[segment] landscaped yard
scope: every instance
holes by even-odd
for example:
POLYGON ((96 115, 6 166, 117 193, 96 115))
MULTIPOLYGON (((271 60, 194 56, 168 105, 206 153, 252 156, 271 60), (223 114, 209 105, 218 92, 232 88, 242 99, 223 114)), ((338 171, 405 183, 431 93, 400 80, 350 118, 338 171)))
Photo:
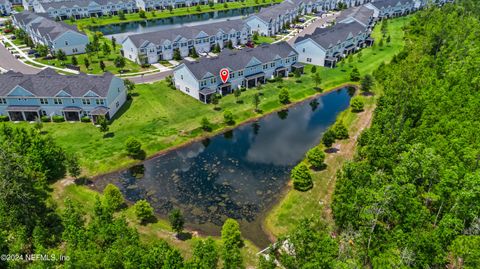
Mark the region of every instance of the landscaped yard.
POLYGON ((118 16, 106 16, 98 18, 87 18, 79 19, 75 21, 65 20, 66 23, 77 25, 81 28, 85 28, 91 26, 96 26, 122 23, 157 19, 197 14, 242 8, 269 5, 273 3, 279 3, 283 0, 245 0, 242 2, 228 2, 226 7, 223 3, 218 3, 211 7, 208 5, 199 5, 200 9, 199 11, 196 6, 190 7, 176 8, 171 11, 167 10, 159 11, 146 11, 146 18, 141 18, 138 13, 125 14, 125 20, 121 20, 118 16))
MULTIPOLYGON (((225 96, 220 102, 221 111, 213 111, 213 105, 205 105, 196 100, 168 87, 164 80, 153 84, 137 85, 133 101, 127 102, 110 126, 111 137, 103 138, 101 133, 93 124, 83 123, 49 123, 44 125, 44 129, 51 135, 69 152, 78 154, 85 173, 89 175, 108 172, 137 162, 125 154, 124 143, 129 136, 133 136, 141 141, 148 156, 160 151, 189 141, 204 134, 200 129, 200 121, 202 117, 207 117, 210 121, 215 123, 216 131, 225 127, 223 120, 223 111, 227 109, 232 111, 237 123, 262 115, 254 112, 252 97, 257 90, 251 89, 243 92, 240 98, 245 103, 237 104, 233 95, 225 96)), ((289 89, 291 101, 299 101, 315 94, 314 85, 308 65, 305 73, 301 78, 289 78, 280 83, 267 83, 262 87, 261 108, 264 114, 283 107, 278 100, 279 86, 289 89)), ((389 46, 368 48, 363 50, 361 59, 354 57, 351 66, 357 66, 361 75, 371 72, 383 62, 388 61, 401 50, 403 41, 401 26, 410 19, 400 18, 391 21, 389 25, 392 40, 389 46)), ((321 67, 317 69, 323 80, 321 86, 325 91, 349 82, 349 74, 352 67, 347 63, 343 72, 340 68, 330 69, 321 67)), ((373 36, 378 38, 379 32, 377 28, 373 36)), ((18 125, 28 125, 28 123, 21 123, 18 125)))

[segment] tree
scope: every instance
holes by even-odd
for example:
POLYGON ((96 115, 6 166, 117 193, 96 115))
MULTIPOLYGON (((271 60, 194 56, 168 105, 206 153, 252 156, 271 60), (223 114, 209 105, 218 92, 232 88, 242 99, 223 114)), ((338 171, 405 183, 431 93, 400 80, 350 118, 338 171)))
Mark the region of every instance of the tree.
POLYGON ((234 95, 236 99, 236 103, 239 103, 240 102, 239 98, 241 95, 241 90, 237 88, 237 89, 234 90, 234 95))
POLYGON ((228 7, 228 6, 227 2, 224 2, 223 6, 226 10, 228 7))
POLYGON ((175 50, 174 48, 173 55, 173 59, 178 61, 182 59, 182 57, 180 53, 180 51, 177 47, 175 50))
POLYGON ((312 80, 314 81, 315 85, 315 89, 320 89, 319 86, 320 83, 321 85, 322 79, 319 73, 314 73, 312 76, 312 80))
POLYGON ((212 128, 211 125, 210 121, 205 117, 204 116, 201 120, 201 126, 202 130, 207 131, 211 131, 212 128))
POLYGON ((190 57, 194 58, 198 58, 199 56, 194 46, 190 49, 190 57))
POLYGON ((231 39, 229 39, 227 43, 227 48, 229 49, 233 49, 233 44, 231 39))
POLYGON ((125 58, 121 56, 117 56, 114 61, 115 66, 120 69, 124 68, 126 64, 125 59, 125 58))
POLYGON ((214 2, 213 1, 209 1, 208 4, 211 9, 215 8, 214 7, 214 2))
POLYGON ((260 98, 260 94, 258 93, 254 93, 253 98, 253 103, 255 108, 255 112, 259 112, 259 107, 261 100, 260 98))
POLYGON ((97 116, 97 118, 96 122, 99 127, 100 131, 104 134, 105 137, 105 133, 109 131, 108 121, 105 116, 101 115, 102 116, 97 116))
POLYGON ((383 48, 384 44, 384 42, 383 37, 381 40, 380 38, 379 47, 382 48, 383 48))
POLYGON ((139 14, 139 17, 145 19, 146 17, 146 12, 144 10, 140 10, 138 14, 139 14))
POLYGON ((360 50, 357 54, 358 61, 361 62, 361 59, 363 55, 363 52, 361 51, 360 50))
POLYGON ((386 40, 388 46, 391 42, 391 36, 389 35, 386 40))
POLYGON ((364 110, 364 103, 362 99, 359 98, 361 97, 355 97, 353 98, 352 98, 350 106, 351 106, 352 112, 356 113, 364 110))
POLYGON ((38 54, 42 57, 43 57, 47 56, 49 52, 49 48, 45 45, 37 44, 36 46, 36 50, 38 54))
POLYGON ((111 39, 111 44, 114 51, 115 51, 116 47, 116 39, 113 35, 111 39))
POLYGON ((201 12, 202 11, 200 5, 198 5, 197 4, 196 9, 197 12, 201 12))
POLYGON ((276 269, 277 267, 276 263, 275 262, 275 258, 273 255, 269 255, 266 257, 263 255, 259 255, 258 268, 259 269, 276 269))
POLYGON ((61 61, 65 61, 66 59, 66 55, 64 51, 60 49, 56 52, 56 55, 57 59, 61 61))
POLYGON ((40 117, 35 117, 34 129, 35 128, 38 132, 42 132, 41 131, 43 127, 43 122, 42 122, 40 117))
POLYGON ((72 56, 71 60, 71 64, 75 66, 79 65, 78 64, 78 61, 76 57, 74 56, 72 56))
POLYGON ((105 56, 109 55, 111 51, 110 46, 106 43, 108 42, 104 42, 102 46, 102 49, 105 56))
POLYGON ((132 157, 137 157, 142 153, 141 144, 138 140, 133 137, 129 137, 126 141, 125 143, 125 147, 128 155, 132 157))
POLYGON ((208 239, 203 240, 199 240, 194 243, 193 250, 193 257, 192 262, 194 266, 192 268, 205 269, 213 269, 217 268, 218 264, 219 257, 216 244, 214 240, 210 237, 206 238, 208 239))
POLYGON ((259 37, 259 33, 256 31, 254 32, 253 33, 253 39, 254 41, 258 41, 259 37))
POLYGON ((314 74, 317 72, 317 68, 314 64, 311 68, 311 73, 314 74))
POLYGON ((121 10, 119 10, 118 13, 117 13, 120 20, 126 20, 126 18, 125 13, 121 10))
POLYGON ((106 208, 110 209, 114 211, 118 210, 123 204, 124 206, 124 198, 118 187, 114 185, 109 183, 105 188, 103 191, 103 202, 106 208))
POLYGON ((229 125, 233 125, 235 122, 233 114, 230 110, 225 110, 224 113, 224 119, 225 123, 229 125))
POLYGON ((173 230, 178 234, 182 233, 184 226, 185 221, 183 216, 180 210, 178 209, 174 209, 170 212, 169 217, 170 224, 173 230))
POLYGON ((366 74, 361 81, 361 90, 365 92, 370 92, 373 86, 374 82, 373 76, 369 75, 371 74, 366 74))
POLYGON ((151 220, 154 216, 154 210, 150 204, 145 200, 140 200, 135 203, 134 208, 135 214, 140 223, 145 223, 149 220, 151 220))
POLYGON ((279 93, 278 98, 279 98, 279 102, 282 104, 286 104, 290 103, 290 99, 288 90, 286 88, 282 88, 279 93))
POLYGON ((76 179, 80 176, 81 172, 81 170, 80 165, 79 165, 77 156, 73 154, 71 154, 67 156, 66 161, 66 165, 68 173, 70 176, 76 179))
POLYGON ((104 72, 106 67, 104 62, 101 60, 99 62, 99 66, 102 71, 104 72))
POLYGON ((323 134, 322 139, 322 143, 328 148, 330 148, 335 141, 336 136, 335 133, 332 129, 329 129, 323 134))
POLYGON ((291 174, 291 178, 293 181, 293 187, 297 190, 302 191, 306 191, 312 188, 313 187, 313 183, 311 174, 308 168, 304 163, 300 163, 292 169, 291 174))
POLYGON ((335 138, 340 140, 349 138, 348 130, 342 120, 341 122, 337 122, 333 127, 333 131, 335 134, 335 138))
POLYGON ((222 241, 222 256, 224 263, 224 268, 243 268, 243 262, 240 250, 244 245, 244 242, 241 235, 238 222, 233 219, 227 219, 222 227, 221 235, 222 241))
POLYGON ((360 74, 357 68, 358 67, 354 67, 351 72, 350 75, 350 80, 353 81, 359 81, 360 79, 360 74))
POLYGON ((211 102, 214 106, 214 109, 217 110, 218 108, 219 101, 221 97, 219 94, 216 93, 212 95, 211 98, 211 102))
POLYGON ((221 50, 220 46, 217 42, 213 48, 212 52, 216 53, 220 53, 221 51, 221 50))
POLYGON ((84 64, 87 70, 89 69, 90 63, 88 59, 89 58, 84 58, 84 64))
POLYGON ((324 167, 325 166, 324 162, 325 158, 325 155, 323 151, 318 147, 314 147, 307 152, 307 156, 306 156, 308 161, 312 166, 312 167, 316 169, 320 169, 324 167))
POLYGON ((135 85, 132 81, 128 79, 124 79, 124 84, 128 92, 131 93, 135 90, 136 86, 135 85))

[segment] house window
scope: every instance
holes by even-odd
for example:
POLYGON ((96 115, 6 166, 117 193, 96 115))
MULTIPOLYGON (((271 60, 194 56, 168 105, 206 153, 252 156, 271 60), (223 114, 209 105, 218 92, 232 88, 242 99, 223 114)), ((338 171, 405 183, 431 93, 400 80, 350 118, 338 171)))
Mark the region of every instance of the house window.
POLYGON ((48 99, 44 98, 40 98, 40 104, 48 104, 48 99))
POLYGON ((104 104, 104 100, 102 99, 96 99, 96 104, 99 105, 103 105, 104 104))
POLYGON ((306 61, 308 62, 312 62, 312 59, 311 58, 307 58, 306 61))
POLYGON ((66 42, 65 40, 65 45, 68 46, 69 45, 67 40, 66 42))
POLYGON ((83 106, 84 105, 90 105, 90 99, 82 99, 83 106))
POLYGON ((58 104, 56 105, 60 104, 63 104, 63 101, 62 100, 58 98, 54 98, 54 104, 58 104))
POLYGON ((71 99, 72 104, 76 103, 75 102, 75 99, 71 99))
POLYGON ((183 75, 181 75, 181 80, 183 80, 183 75))
POLYGON ((302 52, 305 53, 306 49, 304 48, 303 47, 302 52))
POLYGON ((202 87, 206 85, 207 83, 207 81, 206 80, 202 80, 200 83, 201 88, 202 87))
POLYGON ((243 76, 243 71, 238 71, 238 75, 239 77, 243 76))
POLYGON ((269 65, 272 67, 275 67, 275 62, 273 62, 269 65))
POLYGON ((263 67, 263 69, 267 69, 268 68, 268 64, 264 64, 263 67))
POLYGON ((211 78, 211 82, 212 84, 216 83, 216 79, 215 78, 211 78))
POLYGON ((188 93, 190 93, 190 89, 187 87, 185 87, 185 91, 188 93))
POLYGON ((6 99, 4 98, 0 98, 0 104, 6 104, 6 99))
POLYGON ((117 100, 116 104, 116 108, 120 107, 119 106, 119 102, 117 100))

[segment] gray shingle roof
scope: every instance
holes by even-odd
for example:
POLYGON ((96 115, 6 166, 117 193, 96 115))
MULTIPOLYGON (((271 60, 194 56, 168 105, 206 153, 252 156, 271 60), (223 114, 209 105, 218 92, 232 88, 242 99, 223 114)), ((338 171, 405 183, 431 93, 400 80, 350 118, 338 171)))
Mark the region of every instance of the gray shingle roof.
POLYGON ((412 0, 379 0, 381 1, 372 2, 371 4, 376 7, 376 8, 381 9, 389 7, 393 7, 397 5, 399 3, 403 5, 408 4, 406 3, 411 3, 414 1, 412 0))
POLYGON ((273 61, 278 56, 284 58, 292 54, 292 53, 297 54, 289 44, 285 42, 281 42, 273 44, 264 44, 254 48, 247 48, 240 50, 233 51, 225 48, 217 57, 209 58, 201 58, 195 62, 184 62, 185 66, 191 71, 198 80, 202 79, 208 72, 216 76, 217 76, 222 68, 228 68, 234 71, 243 70, 251 60, 255 58, 264 63, 273 61))
POLYGON ((96 76, 83 74, 77 75, 60 75, 53 70, 48 68, 36 74, 24 74, 12 71, 0 75, 0 96, 4 97, 17 86, 20 86, 38 97, 53 97, 62 90, 64 91, 73 97, 83 97, 87 92, 92 91, 102 97, 106 97, 112 80, 114 75, 110 73, 106 73, 101 76, 96 76))
MULTIPOLYGON (((278 17, 285 14, 288 11, 292 10, 297 7, 297 4, 295 3, 291 0, 286 0, 282 2, 282 3, 270 6, 270 7, 263 8, 256 14, 250 15, 252 16, 256 16, 260 18, 266 22, 269 22, 270 20, 278 17)), ((298 5, 300 4, 299 2, 298 5)))
POLYGON ((211 36, 216 34, 219 30, 223 30, 224 32, 228 32, 232 30, 239 31, 247 26, 242 19, 238 19, 236 20, 230 20, 219 22, 188 27, 177 28, 146 33, 131 35, 127 37, 134 43, 136 47, 140 47, 143 43, 148 42, 158 45, 163 43, 166 40, 174 41, 180 36, 188 39, 192 39, 196 37, 202 31, 206 33, 211 36))
POLYGON ((341 13, 336 19, 336 21, 340 22, 341 21, 351 17, 364 24, 367 25, 369 24, 374 12, 373 10, 368 8, 364 6, 357 6, 359 7, 354 7, 341 11, 341 13))
POLYGON ((318 44, 327 50, 331 46, 335 45, 339 42, 345 41, 348 37, 350 33, 354 36, 361 32, 365 31, 366 27, 357 22, 352 22, 345 24, 336 24, 332 27, 328 28, 317 28, 312 34, 303 36, 298 38, 294 43, 298 43, 306 39, 311 39, 318 44))
POLYGON ((135 2, 131 0, 79 0, 71 1, 73 0, 69 0, 67 1, 61 1, 47 2, 41 3, 41 4, 45 10, 49 10, 47 9, 51 7, 51 8, 58 9, 64 7, 68 8, 79 7, 85 7, 89 6, 89 4, 93 2, 98 4, 102 6, 122 3, 135 2))
POLYGON ((39 14, 28 11, 23 11, 25 12, 18 13, 14 15, 16 21, 18 21, 25 25, 30 25, 32 29, 39 31, 42 36, 48 35, 53 40, 60 35, 68 31, 72 31, 84 35, 86 35, 77 30, 76 26, 69 25, 65 23, 61 22, 57 22, 48 17, 44 14, 39 14), (35 23, 31 22, 35 21, 35 23))

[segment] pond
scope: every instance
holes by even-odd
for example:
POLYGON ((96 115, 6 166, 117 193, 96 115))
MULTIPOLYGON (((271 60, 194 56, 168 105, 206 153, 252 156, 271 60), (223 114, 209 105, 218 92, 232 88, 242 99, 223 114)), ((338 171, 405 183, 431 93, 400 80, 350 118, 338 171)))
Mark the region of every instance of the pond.
POLYGON ((93 31, 98 31, 109 37, 114 36, 117 40, 121 41, 127 36, 132 34, 154 32, 154 31, 178 28, 185 26, 193 26, 217 22, 221 21, 239 19, 253 13, 258 12, 259 7, 247 7, 243 8, 208 12, 199 14, 195 14, 150 20, 107 25, 101 26, 93 26, 89 28, 93 31))
POLYGON ((268 115, 255 122, 243 125, 233 130, 200 142, 196 142, 154 158, 145 161, 141 164, 126 170, 102 176, 95 181, 94 188, 100 191, 109 183, 117 185, 128 200, 134 202, 141 199, 148 200, 160 216, 166 217, 173 208, 180 208, 186 220, 186 227, 207 235, 219 235, 223 222, 228 218, 233 218, 239 221, 243 235, 260 247, 265 247, 270 243, 261 226, 265 214, 278 200, 287 187, 290 170, 303 159, 306 152, 319 143, 322 133, 335 122, 337 115, 348 108, 352 92, 346 89, 341 89, 299 104, 287 110, 268 115))

